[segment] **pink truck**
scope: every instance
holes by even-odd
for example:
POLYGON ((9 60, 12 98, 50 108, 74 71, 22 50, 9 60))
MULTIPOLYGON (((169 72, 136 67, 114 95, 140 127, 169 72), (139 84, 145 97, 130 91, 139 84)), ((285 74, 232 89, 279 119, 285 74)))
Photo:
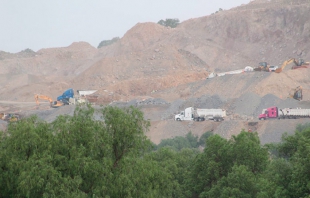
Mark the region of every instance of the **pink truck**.
POLYGON ((270 118, 287 119, 293 119, 310 117, 310 109, 292 108, 287 108, 279 109, 279 108, 274 106, 266 109, 263 109, 262 114, 259 115, 259 120, 265 120, 270 118))

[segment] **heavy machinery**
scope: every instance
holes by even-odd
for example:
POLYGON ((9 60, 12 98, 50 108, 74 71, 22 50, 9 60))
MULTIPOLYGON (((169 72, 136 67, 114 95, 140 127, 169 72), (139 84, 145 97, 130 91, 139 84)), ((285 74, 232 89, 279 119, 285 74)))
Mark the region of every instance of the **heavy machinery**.
POLYGON ((279 109, 279 108, 274 106, 266 109, 263 109, 262 114, 259 115, 259 119, 261 120, 265 120, 269 118, 288 119, 307 118, 309 118, 310 116, 310 109, 292 108, 287 108, 279 109))
POLYGON ((270 65, 266 62, 260 62, 258 67, 254 68, 254 71, 265 71, 269 72, 269 67, 270 65))
POLYGON ((7 113, 0 113, 0 119, 8 122, 15 122, 19 120, 20 119, 20 115, 19 114, 7 113))
POLYGON ((175 120, 177 121, 186 120, 203 121, 207 119, 209 120, 220 121, 224 120, 224 118, 226 115, 226 111, 222 109, 194 109, 193 107, 189 107, 187 108, 179 114, 175 115, 175 120))
POLYGON ((287 65, 295 61, 295 59, 293 58, 291 58, 287 60, 282 63, 281 67, 275 70, 275 73, 279 73, 282 72, 287 65))
POLYGON ((300 101, 303 99, 302 88, 302 86, 299 86, 292 90, 292 93, 289 94, 289 97, 292 98, 293 98, 300 101))
POLYGON ((309 67, 310 63, 310 62, 305 62, 303 59, 299 58, 298 61, 296 59, 294 60, 295 66, 292 66, 292 69, 307 68, 309 67))
POLYGON ((66 105, 70 104, 70 98, 74 98, 74 91, 71 87, 69 90, 68 88, 65 92, 64 91, 62 95, 57 97, 57 101, 60 101, 66 105))
POLYGON ((37 105, 39 105, 39 99, 46 100, 48 100, 50 103, 50 107, 56 108, 64 105, 64 103, 60 101, 53 101, 53 99, 49 97, 50 96, 36 94, 34 97, 37 105))

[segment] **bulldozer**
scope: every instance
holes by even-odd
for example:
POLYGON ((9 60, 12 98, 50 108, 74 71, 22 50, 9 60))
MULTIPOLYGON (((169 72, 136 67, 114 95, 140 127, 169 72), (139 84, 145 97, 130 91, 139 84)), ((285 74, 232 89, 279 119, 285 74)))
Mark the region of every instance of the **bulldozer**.
POLYGON ((35 94, 34 99, 35 97, 36 104, 39 105, 39 99, 46 100, 48 100, 50 103, 50 107, 55 108, 65 105, 63 102, 59 101, 53 101, 53 99, 48 96, 44 95, 35 94))
POLYGON ((302 86, 299 86, 295 88, 292 92, 293 93, 290 93, 289 97, 292 98, 293 98, 300 101, 303 99, 302 88, 302 86))
POLYGON ((269 67, 270 65, 266 62, 260 62, 258 67, 254 68, 254 71, 265 71, 269 72, 269 67))

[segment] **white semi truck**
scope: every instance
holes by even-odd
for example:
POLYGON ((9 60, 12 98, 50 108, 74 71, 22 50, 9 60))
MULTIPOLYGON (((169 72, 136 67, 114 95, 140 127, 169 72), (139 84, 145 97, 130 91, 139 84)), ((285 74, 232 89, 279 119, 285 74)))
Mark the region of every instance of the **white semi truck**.
POLYGON ((206 120, 223 121, 225 116, 226 116, 226 111, 222 109, 194 109, 193 107, 189 107, 187 108, 179 114, 175 115, 175 120, 178 121, 187 120, 202 121, 206 120))

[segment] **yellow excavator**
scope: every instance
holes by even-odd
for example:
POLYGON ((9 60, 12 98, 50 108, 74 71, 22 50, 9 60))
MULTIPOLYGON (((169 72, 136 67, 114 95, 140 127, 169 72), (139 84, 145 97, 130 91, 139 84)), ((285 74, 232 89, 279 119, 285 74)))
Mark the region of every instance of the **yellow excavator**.
POLYGON ((303 59, 299 58, 298 61, 296 59, 294 60, 295 66, 292 67, 292 69, 307 68, 310 66, 310 62, 305 62, 303 59))
POLYGON ((295 59, 293 58, 291 58, 283 62, 282 66, 274 71, 276 72, 274 73, 278 73, 282 72, 287 65, 295 61, 295 59))
POLYGON ((48 97, 50 96, 36 94, 34 97, 37 105, 39 105, 39 99, 46 100, 48 100, 50 103, 50 107, 55 108, 59 107, 64 105, 64 103, 60 101, 53 101, 52 98, 48 97))

